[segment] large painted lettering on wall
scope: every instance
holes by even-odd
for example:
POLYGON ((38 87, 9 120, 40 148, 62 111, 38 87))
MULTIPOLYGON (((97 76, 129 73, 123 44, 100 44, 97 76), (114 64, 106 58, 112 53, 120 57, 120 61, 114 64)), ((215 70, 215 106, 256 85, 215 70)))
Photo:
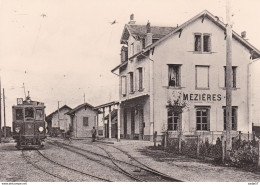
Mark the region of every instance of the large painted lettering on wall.
POLYGON ((204 94, 206 93, 201 94, 197 93, 198 94, 192 93, 183 93, 183 101, 205 101, 209 102, 216 101, 221 101, 223 98, 221 94, 204 94))

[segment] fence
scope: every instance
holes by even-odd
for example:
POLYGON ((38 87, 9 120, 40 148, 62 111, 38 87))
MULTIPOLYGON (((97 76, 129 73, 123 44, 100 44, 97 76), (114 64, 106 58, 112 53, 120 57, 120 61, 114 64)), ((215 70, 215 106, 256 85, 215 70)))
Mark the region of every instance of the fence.
MULTIPOLYGON (((175 135, 175 137, 172 137, 166 132, 162 141, 162 145, 168 150, 175 153, 180 153, 188 156, 200 158, 205 158, 213 160, 220 162, 224 162, 226 157, 225 151, 226 143, 225 139, 226 139, 224 134, 216 136, 216 140, 213 144, 212 140, 207 137, 203 137, 200 135, 175 135)), ((233 150, 229 151, 230 157, 230 161, 233 165, 238 166, 253 164, 257 164, 260 169, 260 141, 254 136, 252 140, 246 139, 248 140, 243 139, 241 132, 239 134, 232 138, 232 149, 233 150)))

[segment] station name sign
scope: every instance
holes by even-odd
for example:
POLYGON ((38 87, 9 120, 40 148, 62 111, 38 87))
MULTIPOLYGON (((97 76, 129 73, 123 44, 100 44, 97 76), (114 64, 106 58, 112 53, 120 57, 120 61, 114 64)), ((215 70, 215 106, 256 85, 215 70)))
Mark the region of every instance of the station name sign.
POLYGON ((222 95, 220 94, 204 94, 206 93, 201 94, 197 94, 189 93, 187 94, 183 93, 183 100, 186 101, 221 101, 222 99, 222 95))

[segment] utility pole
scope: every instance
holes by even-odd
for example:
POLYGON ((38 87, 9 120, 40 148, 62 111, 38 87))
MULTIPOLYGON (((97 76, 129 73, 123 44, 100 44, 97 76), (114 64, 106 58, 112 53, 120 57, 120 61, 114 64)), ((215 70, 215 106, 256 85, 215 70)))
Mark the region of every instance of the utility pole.
POLYGON ((5 92, 3 88, 3 100, 4 114, 4 137, 6 140, 6 115, 5 112, 6 114, 5 109, 5 92))
POLYGON ((84 105, 85 103, 85 92, 83 98, 84 96, 84 105))
POLYGON ((232 125, 232 32, 231 17, 231 13, 230 0, 226 0, 226 17, 227 21, 226 30, 226 159, 228 159, 229 161, 230 156, 229 152, 232 148, 232 139, 231 135, 232 125))
POLYGON ((59 100, 58 102, 58 127, 60 127, 60 123, 59 110, 59 100))
POLYGON ((2 102, 1 91, 1 77, 0 79, 0 144, 2 141, 2 107, 1 100, 2 102))
POLYGON ((25 101, 26 99, 26 95, 25 86, 23 82, 23 87, 22 88, 24 89, 25 101))

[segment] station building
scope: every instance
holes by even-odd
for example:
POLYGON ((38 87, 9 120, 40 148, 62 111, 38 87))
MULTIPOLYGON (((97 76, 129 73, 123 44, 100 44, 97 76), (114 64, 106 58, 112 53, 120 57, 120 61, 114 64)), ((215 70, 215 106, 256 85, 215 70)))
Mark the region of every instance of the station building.
MULTIPOLYGON (((170 137, 174 137, 178 134, 178 130, 181 130, 182 134, 187 136, 192 135, 199 135, 207 137, 214 140, 225 132, 225 115, 226 97, 225 78, 226 56, 226 43, 225 24, 216 16, 205 10, 181 25, 176 27, 161 27, 151 26, 150 22, 146 25, 136 25, 132 14, 129 23, 125 25, 120 41, 122 45, 121 54, 121 63, 111 71, 114 73, 119 70, 119 86, 120 98, 118 107, 119 121, 119 132, 121 138, 133 139, 137 137, 141 140, 152 140, 154 132, 157 132, 158 136, 162 135, 167 130, 170 137), (176 101, 183 105, 183 110, 178 114, 173 112, 169 107, 176 101)), ((252 134, 252 119, 250 83, 250 63, 254 60, 260 57, 260 52, 243 37, 233 31, 232 47, 232 135, 237 136, 239 131, 246 136, 252 134)))
POLYGON ((77 138, 81 138, 92 137, 91 131, 95 126, 97 129, 97 121, 98 113, 101 113, 97 110, 94 110, 94 107, 91 105, 87 103, 84 103, 80 105, 66 113, 66 114, 70 116, 71 123, 72 127, 72 137, 77 138))
POLYGON ((51 128, 60 128, 60 129, 65 131, 69 130, 70 124, 71 126, 71 121, 70 116, 66 115, 70 110, 72 110, 73 109, 66 105, 64 105, 47 116, 46 119, 48 126, 49 130, 51 130, 51 128))

